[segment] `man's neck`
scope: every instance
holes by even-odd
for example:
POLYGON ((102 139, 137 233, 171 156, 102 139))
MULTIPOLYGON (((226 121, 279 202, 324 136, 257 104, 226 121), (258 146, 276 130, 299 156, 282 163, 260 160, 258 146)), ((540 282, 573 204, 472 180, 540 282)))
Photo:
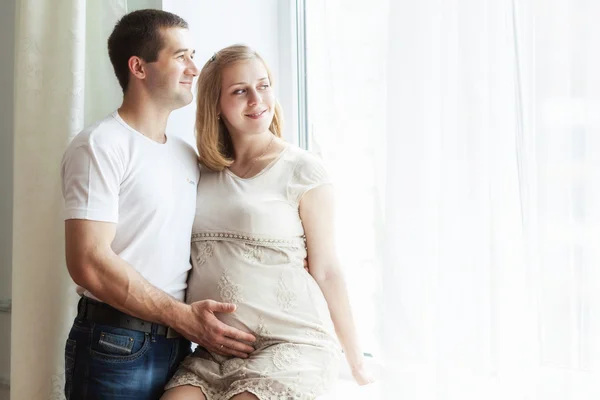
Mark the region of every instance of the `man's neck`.
POLYGON ((166 143, 166 136, 165 132, 167 123, 171 110, 167 110, 162 107, 158 107, 155 103, 151 102, 146 99, 137 99, 126 95, 121 106, 118 110, 119 115, 129 126, 150 139, 159 143, 166 143))

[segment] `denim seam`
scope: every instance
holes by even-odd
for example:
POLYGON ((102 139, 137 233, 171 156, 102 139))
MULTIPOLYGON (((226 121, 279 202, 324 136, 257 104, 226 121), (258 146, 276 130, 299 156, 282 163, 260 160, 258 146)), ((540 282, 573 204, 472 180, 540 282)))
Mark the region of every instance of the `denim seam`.
POLYGON ((171 370, 172 369, 174 364, 178 357, 180 344, 181 344, 179 340, 175 339, 176 340, 172 340, 171 347, 171 356, 169 360, 169 370, 171 370))
MULTIPOLYGON (((82 390, 83 398, 88 398, 87 393, 88 389, 88 385, 90 373, 89 368, 90 367, 89 362, 83 364, 85 364, 85 370, 83 375, 84 377, 82 384, 82 390)), ((87 347, 89 352, 91 353, 91 346, 93 339, 93 333, 95 325, 92 321, 90 324, 90 328, 88 332, 88 345, 87 347)))
POLYGON ((66 385, 70 385, 68 395, 65 390, 65 394, 66 400, 70 400, 72 394, 73 386, 73 380, 75 372, 75 368, 77 355, 77 341, 73 339, 67 338, 67 348, 65 352, 65 388, 66 390, 66 385), (67 367, 70 363, 70 370, 67 371, 67 367))

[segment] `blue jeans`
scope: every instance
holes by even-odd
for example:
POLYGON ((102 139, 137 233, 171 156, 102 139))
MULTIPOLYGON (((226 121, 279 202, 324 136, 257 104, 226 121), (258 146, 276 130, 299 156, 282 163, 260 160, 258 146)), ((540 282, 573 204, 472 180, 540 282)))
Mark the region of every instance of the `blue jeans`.
POLYGON ((165 385, 175 372, 179 364, 191 351, 189 341, 183 338, 167 338, 155 333, 156 324, 152 324, 152 332, 148 333, 98 324, 82 319, 78 316, 75 320, 66 343, 65 354, 65 395, 67 400, 118 399, 155 400, 161 396, 165 385))

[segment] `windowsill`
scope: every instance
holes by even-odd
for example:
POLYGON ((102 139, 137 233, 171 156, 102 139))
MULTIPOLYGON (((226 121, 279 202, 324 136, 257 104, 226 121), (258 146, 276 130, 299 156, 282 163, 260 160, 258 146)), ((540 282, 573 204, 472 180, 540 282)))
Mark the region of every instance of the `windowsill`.
POLYGON ((331 392, 326 395, 318 397, 317 400, 334 400, 373 399, 380 398, 381 389, 382 385, 380 380, 378 379, 381 375, 381 367, 379 358, 365 357, 365 364, 367 370, 376 381, 371 384, 363 386, 358 386, 352 376, 349 365, 345 362, 341 366, 339 378, 331 392))
POLYGON ((330 393, 317 398, 317 400, 349 400, 375 399, 380 398, 382 385, 380 381, 364 386, 359 386, 352 380, 345 378, 340 378, 330 393))

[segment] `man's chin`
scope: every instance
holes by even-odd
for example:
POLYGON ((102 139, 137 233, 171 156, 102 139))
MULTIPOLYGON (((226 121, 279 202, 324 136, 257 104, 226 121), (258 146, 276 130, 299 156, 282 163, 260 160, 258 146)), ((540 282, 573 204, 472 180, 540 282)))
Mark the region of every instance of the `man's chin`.
POLYGON ((177 99, 176 100, 174 103, 174 109, 177 109, 182 108, 190 104, 193 100, 193 95, 190 94, 189 96, 183 96, 177 99))

